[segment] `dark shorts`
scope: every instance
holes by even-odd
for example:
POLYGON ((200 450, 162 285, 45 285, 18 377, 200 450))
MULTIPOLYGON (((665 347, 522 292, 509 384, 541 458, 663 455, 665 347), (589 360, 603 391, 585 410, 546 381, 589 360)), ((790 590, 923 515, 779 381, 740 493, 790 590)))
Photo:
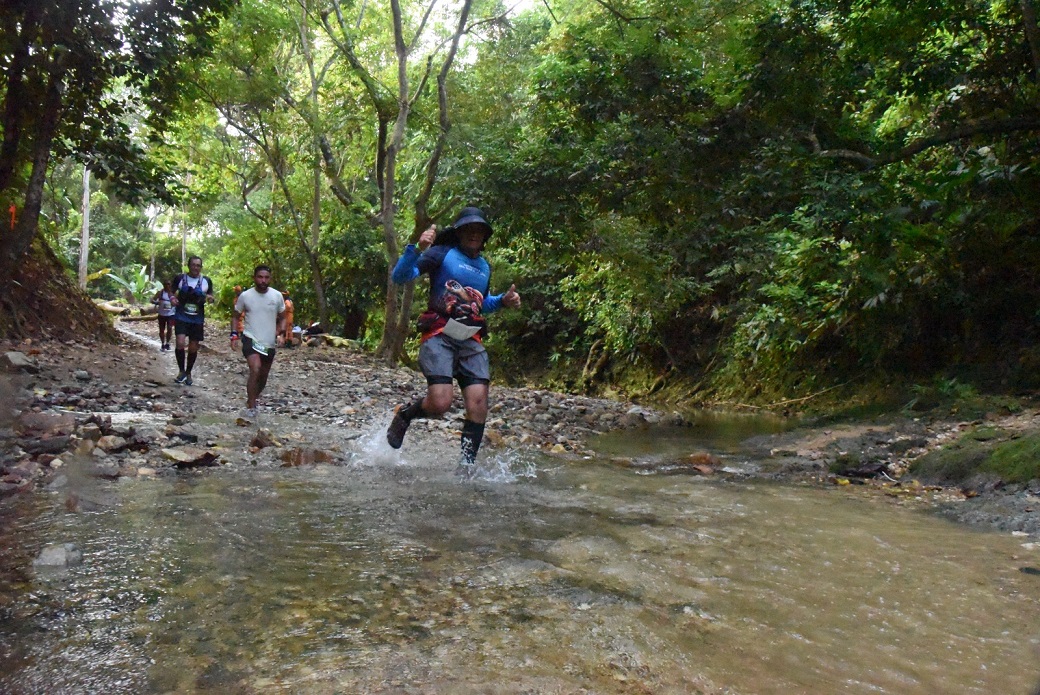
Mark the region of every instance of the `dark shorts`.
POLYGON ((428 385, 439 384, 450 384, 456 379, 462 389, 472 384, 490 384, 489 360, 487 353, 482 344, 475 339, 461 341, 439 334, 423 342, 419 352, 419 366, 426 377, 428 385))
POLYGON ((174 327, 175 335, 179 336, 183 335, 187 336, 190 341, 201 342, 204 340, 204 324, 188 323, 184 321, 176 321, 174 327))
POLYGON ((276 351, 275 347, 267 347, 267 355, 260 354, 253 349, 253 340, 249 336, 241 335, 242 349, 243 356, 247 358, 251 355, 257 355, 263 362, 269 362, 273 361, 276 351))
POLYGON ((175 323, 175 316, 168 316, 158 315, 158 326, 160 330, 164 330, 168 326, 173 326, 175 323))

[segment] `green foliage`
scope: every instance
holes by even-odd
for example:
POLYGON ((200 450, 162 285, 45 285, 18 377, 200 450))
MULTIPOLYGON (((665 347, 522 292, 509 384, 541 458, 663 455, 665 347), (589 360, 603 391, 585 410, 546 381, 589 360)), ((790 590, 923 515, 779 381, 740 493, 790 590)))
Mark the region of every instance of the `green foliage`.
POLYGON ((162 283, 150 279, 147 266, 141 266, 136 273, 128 275, 124 278, 111 272, 104 274, 134 299, 139 304, 150 300, 162 287, 162 283))
MULTIPOLYGON (((912 394, 919 401, 973 400, 989 383, 1026 384, 1036 376, 1040 282, 1040 135, 1035 74, 1017 2, 777 0, 706 3, 625 0, 608 4, 565 2, 502 20, 474 7, 473 27, 447 80, 451 127, 427 213, 443 225, 462 204, 481 205, 496 226, 488 252, 495 269, 492 292, 517 284, 524 308, 494 317, 488 348, 510 374, 540 373, 575 388, 585 366, 605 355, 601 379, 681 377, 723 396, 783 400, 866 376, 882 382, 927 384, 912 394)), ((256 262, 275 267, 275 285, 293 292, 301 322, 313 316, 320 270, 333 323, 372 341, 383 307, 387 264, 381 232, 377 111, 392 129, 397 75, 386 7, 350 7, 337 40, 349 40, 370 81, 325 34, 320 17, 264 0, 239 3, 217 34, 213 58, 190 63, 198 76, 183 96, 203 97, 152 154, 179 171, 174 230, 187 228, 223 295, 248 282, 256 262), (319 229, 311 227, 316 195, 319 229)), ((412 234, 411 208, 425 183, 427 156, 442 127, 432 97, 435 80, 421 60, 408 65, 413 110, 396 164, 398 242, 412 234)), ((150 259, 151 227, 126 209, 117 187, 107 187, 91 209, 97 225, 97 263, 110 263, 121 276, 150 259)), ((50 187, 49 224, 71 263, 76 244, 75 171, 67 171, 50 187)), ((158 235, 157 264, 177 255, 172 235, 158 235)), ((407 31, 417 28, 416 5, 405 9, 407 31)))

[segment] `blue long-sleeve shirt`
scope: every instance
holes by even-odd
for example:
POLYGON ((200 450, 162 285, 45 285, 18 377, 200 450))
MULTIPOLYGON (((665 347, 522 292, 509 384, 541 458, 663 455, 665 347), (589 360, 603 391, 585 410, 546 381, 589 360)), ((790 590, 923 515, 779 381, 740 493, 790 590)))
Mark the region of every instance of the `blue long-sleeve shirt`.
POLYGON ((464 288, 471 288, 481 294, 482 302, 479 307, 479 314, 491 313, 501 308, 503 294, 488 296, 491 272, 490 264, 481 256, 473 259, 456 247, 432 246, 421 254, 415 245, 409 244, 395 265, 392 275, 393 281, 398 284, 405 284, 414 280, 424 273, 430 275, 431 283, 429 310, 451 316, 452 294, 447 286, 452 279, 464 288))

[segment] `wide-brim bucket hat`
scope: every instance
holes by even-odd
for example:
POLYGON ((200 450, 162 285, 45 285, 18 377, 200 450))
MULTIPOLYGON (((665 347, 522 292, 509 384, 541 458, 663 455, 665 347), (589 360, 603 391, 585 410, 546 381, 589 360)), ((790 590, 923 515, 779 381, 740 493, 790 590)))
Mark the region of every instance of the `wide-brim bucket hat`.
POLYGON ((457 230, 467 225, 478 224, 484 229, 484 243, 490 238, 493 232, 492 228, 481 209, 476 207, 464 207, 460 213, 454 224, 439 231, 433 245, 440 245, 444 244, 457 245, 458 241, 457 230))

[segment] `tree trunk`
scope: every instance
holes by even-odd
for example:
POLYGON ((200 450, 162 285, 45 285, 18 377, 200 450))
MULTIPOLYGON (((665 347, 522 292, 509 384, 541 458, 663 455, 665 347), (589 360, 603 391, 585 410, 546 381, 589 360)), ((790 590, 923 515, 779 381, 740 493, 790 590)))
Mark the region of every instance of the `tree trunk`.
POLYGON ((3 252, 0 256, 0 278, 4 284, 12 275, 12 271, 29 248, 37 231, 39 217, 42 207, 44 187, 50 156, 51 146, 57 130, 61 115, 62 101, 61 86, 62 70, 55 68, 47 88, 45 105, 38 121, 32 149, 32 166, 21 213, 7 242, 1 247, 3 252))
MULTIPOLYGON (((415 202, 415 217, 413 233, 413 242, 433 221, 427 208, 438 173, 440 158, 445 148, 451 125, 449 115, 446 83, 449 71, 457 51, 458 43, 465 29, 471 4, 469 0, 462 7, 452 43, 437 78, 438 88, 438 106, 440 130, 437 139, 426 166, 424 184, 415 202)), ((400 359, 403 355, 403 347, 409 331, 411 322, 411 308, 414 295, 414 283, 408 285, 402 294, 399 316, 393 342, 390 347, 395 360, 400 359)))
POLYGON ((15 169, 24 113, 27 103, 24 73, 30 58, 30 50, 40 29, 40 21, 41 3, 28 3, 20 25, 12 21, 10 25, 1 27, 5 34, 14 38, 11 58, 5 77, 5 93, 3 107, 3 139, 0 145, 0 192, 10 185, 15 169))
POLYGON ((1023 16, 1026 38, 1030 48, 1034 71, 1034 78, 1037 83, 1040 83, 1040 29, 1038 29, 1037 17, 1034 5, 1032 0, 1020 0, 1020 4, 1023 16))
MULTIPOLYGON (((398 58, 399 111, 393 135, 386 150, 383 201, 383 220, 384 237, 389 263, 394 264, 400 255, 393 223, 396 156, 400 150, 411 106, 408 93, 407 52, 400 23, 400 10, 398 0, 393 0, 396 47, 398 58)), ((424 186, 415 203, 416 216, 412 237, 417 237, 428 223, 427 203, 435 181, 440 157, 450 125, 447 109, 446 78, 457 52, 458 42, 465 31, 472 0, 464 0, 450 48, 438 76, 438 97, 441 131, 427 166, 424 186)), ((402 292, 395 287, 388 274, 387 302, 382 338, 375 355, 394 363, 402 357, 404 343, 410 327, 410 317, 414 286, 410 285, 402 292)))
POLYGON ((399 248, 396 236, 395 223, 396 158, 402 146, 410 110, 407 64, 408 51, 404 40, 400 0, 391 0, 394 23, 395 48, 398 62, 398 111, 392 135, 386 148, 381 213, 385 251, 389 266, 387 277, 387 299, 381 340, 375 355, 392 363, 397 361, 404 339, 399 330, 400 318, 399 289, 391 278, 393 266, 399 255, 399 248))
POLYGON ((83 172, 82 221, 78 271, 78 282, 81 290, 86 290, 87 283, 90 237, 90 169, 84 165, 83 172))

